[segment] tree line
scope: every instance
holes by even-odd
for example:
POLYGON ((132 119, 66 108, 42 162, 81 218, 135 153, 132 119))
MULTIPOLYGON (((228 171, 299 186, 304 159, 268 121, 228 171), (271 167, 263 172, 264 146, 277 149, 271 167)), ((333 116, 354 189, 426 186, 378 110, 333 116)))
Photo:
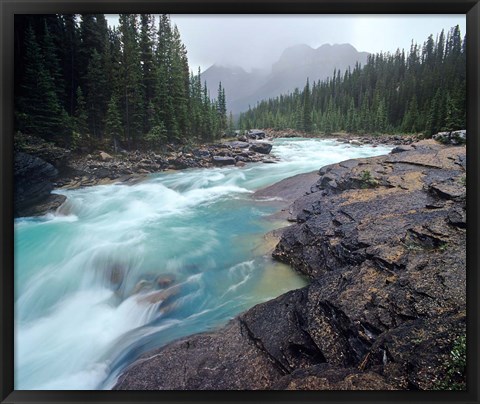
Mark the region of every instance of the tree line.
POLYGON ((159 147, 168 143, 181 143, 211 141, 219 137, 227 127, 225 91, 220 82, 216 99, 211 98, 206 85, 200 78, 200 68, 196 75, 189 68, 186 49, 181 40, 179 30, 165 13, 157 18, 150 14, 120 14, 118 26, 111 28, 103 14, 80 15, 15 15, 15 125, 17 131, 38 136, 68 148, 94 147, 107 144, 126 148, 159 147))
POLYGON ((332 78, 311 83, 307 80, 302 92, 298 88, 291 93, 261 102, 238 117, 240 129, 258 128, 295 129, 302 131, 328 134, 339 131, 346 131, 352 133, 423 133, 428 137, 440 131, 463 129, 466 124, 466 41, 461 36, 459 25, 450 29, 446 36, 443 30, 435 39, 431 34, 421 47, 413 42, 407 55, 404 50, 398 50, 394 53, 379 53, 370 55, 365 66, 356 65, 353 69, 349 69, 343 73, 335 70, 332 78))

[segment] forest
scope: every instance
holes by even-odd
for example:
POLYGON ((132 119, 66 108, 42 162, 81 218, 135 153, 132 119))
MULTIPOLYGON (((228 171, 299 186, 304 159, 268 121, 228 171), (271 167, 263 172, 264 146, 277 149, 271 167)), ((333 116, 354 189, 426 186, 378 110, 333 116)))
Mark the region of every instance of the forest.
POLYGON ((247 129, 253 127, 283 129, 289 128, 310 133, 322 133, 329 134, 340 131, 352 133, 423 133, 427 138, 440 131, 463 129, 466 124, 466 65, 465 36, 462 41, 460 29, 456 25, 445 35, 444 30, 434 38, 431 34, 422 46, 412 42, 408 55, 404 50, 397 50, 395 54, 387 53, 371 54, 365 66, 357 65, 345 72, 333 71, 333 77, 326 80, 310 83, 308 77, 303 90, 295 89, 291 94, 283 95, 261 102, 240 115, 238 124, 241 129, 247 129))
POLYGON ((183 143, 216 140, 227 127, 225 91, 220 82, 215 100, 208 93, 206 83, 201 84, 200 69, 196 75, 189 68, 186 48, 182 42, 179 31, 166 14, 160 15, 157 20, 152 14, 120 14, 118 26, 113 28, 108 26, 106 17, 101 14, 82 15, 15 15, 15 126, 17 132, 37 136, 73 150, 108 144, 125 148, 156 148, 168 143, 183 143))
POLYGON ((187 53, 178 29, 166 14, 156 16, 149 14, 120 14, 118 26, 110 28, 103 14, 81 15, 15 15, 15 132, 39 136, 60 146, 74 150, 89 149, 106 145, 128 149, 162 148, 169 143, 185 144, 215 141, 226 132, 256 128, 293 129, 309 133, 328 134, 343 131, 350 133, 422 133, 429 137, 439 131, 465 128, 466 112, 466 62, 465 41, 458 26, 430 37, 420 46, 413 41, 409 51, 371 54, 364 66, 358 64, 344 72, 335 70, 331 78, 312 82, 307 77, 305 87, 260 103, 241 114, 235 126, 231 113, 227 118, 225 90, 220 82, 214 99, 208 92, 206 82, 202 83, 199 68, 196 74, 189 67, 187 53))

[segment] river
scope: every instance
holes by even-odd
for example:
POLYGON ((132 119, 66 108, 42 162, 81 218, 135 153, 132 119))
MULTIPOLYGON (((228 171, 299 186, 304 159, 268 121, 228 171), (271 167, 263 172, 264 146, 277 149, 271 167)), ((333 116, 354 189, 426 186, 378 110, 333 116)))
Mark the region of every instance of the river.
POLYGON ((279 207, 278 201, 253 199, 253 191, 294 175, 316 170, 325 165, 348 159, 386 154, 391 147, 354 146, 326 139, 275 139, 272 153, 281 160, 275 164, 252 164, 242 167, 195 169, 150 175, 144 182, 133 185, 114 184, 53 192, 67 196, 67 200, 57 213, 34 218, 15 219, 15 390, 48 389, 107 389, 112 387, 120 371, 144 352, 184 336, 217 328, 246 309, 293 289, 304 286, 306 281, 287 266, 273 261, 265 248, 264 234, 278 226, 278 222, 268 219, 279 207))

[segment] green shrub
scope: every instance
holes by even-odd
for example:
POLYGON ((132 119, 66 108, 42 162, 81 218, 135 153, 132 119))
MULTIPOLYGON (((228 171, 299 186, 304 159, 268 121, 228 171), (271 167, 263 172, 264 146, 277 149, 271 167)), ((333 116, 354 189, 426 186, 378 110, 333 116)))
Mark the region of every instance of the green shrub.
POLYGON ((446 373, 444 379, 437 382, 436 388, 440 390, 466 390, 466 336, 461 334, 455 341, 451 350, 449 359, 446 365, 446 373))
POLYGON ((361 173, 362 188, 367 188, 374 187, 378 186, 378 181, 375 180, 372 176, 369 170, 363 170, 361 173))

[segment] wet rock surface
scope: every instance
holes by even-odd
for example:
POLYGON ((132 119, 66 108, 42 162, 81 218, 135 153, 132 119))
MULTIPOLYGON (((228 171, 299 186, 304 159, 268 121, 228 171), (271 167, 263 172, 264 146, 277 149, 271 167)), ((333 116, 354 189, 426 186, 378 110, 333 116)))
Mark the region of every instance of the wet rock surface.
MULTIPOLYGON (((273 254, 276 259, 288 263, 312 280, 309 285, 252 308, 218 331, 195 335, 146 354, 121 375, 114 389, 286 389, 343 390, 434 389, 445 376, 450 353, 455 340, 465 334, 466 304, 466 259, 465 146, 444 146, 432 141, 423 141, 385 156, 347 161, 321 168, 316 183, 296 191, 301 194, 288 211, 295 224, 285 229, 273 254)), ((261 197, 273 197, 277 191, 285 190, 285 200, 294 195, 281 186, 262 193, 261 197)))
POLYGON ((22 152, 15 153, 14 168, 14 214, 16 217, 21 216, 31 216, 37 213, 55 209, 63 203, 65 197, 58 195, 51 195, 53 188, 52 182, 58 175, 58 171, 53 165, 38 157, 22 152))

